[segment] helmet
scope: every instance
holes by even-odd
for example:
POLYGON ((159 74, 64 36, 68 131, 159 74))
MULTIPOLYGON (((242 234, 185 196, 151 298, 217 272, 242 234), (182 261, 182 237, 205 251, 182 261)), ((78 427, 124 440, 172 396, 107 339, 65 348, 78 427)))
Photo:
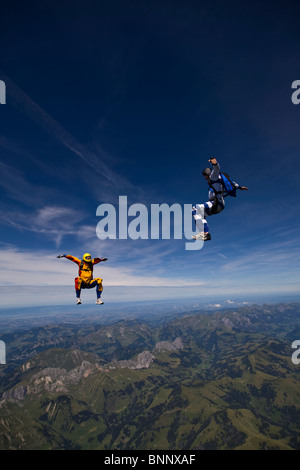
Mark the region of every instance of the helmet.
POLYGON ((89 253, 85 253, 83 256, 83 261, 87 262, 91 262, 91 258, 92 259, 90 254, 89 253))
POLYGON ((205 176, 211 177, 210 176, 212 171, 211 168, 206 168, 202 171, 202 175, 205 176))

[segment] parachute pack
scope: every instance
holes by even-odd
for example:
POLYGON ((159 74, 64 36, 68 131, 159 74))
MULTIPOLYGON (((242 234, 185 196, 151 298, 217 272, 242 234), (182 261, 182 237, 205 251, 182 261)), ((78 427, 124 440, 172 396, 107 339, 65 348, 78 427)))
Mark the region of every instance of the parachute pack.
POLYGON ((236 189, 237 189, 235 185, 231 180, 229 175, 226 173, 220 172, 220 175, 222 179, 225 192, 224 197, 228 196, 228 195, 232 197, 236 197, 236 189))
POLYGON ((89 262, 82 260, 80 262, 80 269, 81 271, 85 269, 83 269, 84 264, 88 265, 89 267, 90 268, 84 270, 88 271, 92 271, 93 273, 93 266, 92 262, 89 262))
POLYGON ((216 191, 212 183, 218 182, 216 181, 212 181, 211 180, 210 189, 215 195, 216 196, 218 194, 222 194, 224 198, 225 197, 227 196, 236 197, 236 191, 237 187, 236 186, 232 181, 227 173, 220 172, 219 174, 222 180, 223 188, 225 188, 221 191, 216 191))

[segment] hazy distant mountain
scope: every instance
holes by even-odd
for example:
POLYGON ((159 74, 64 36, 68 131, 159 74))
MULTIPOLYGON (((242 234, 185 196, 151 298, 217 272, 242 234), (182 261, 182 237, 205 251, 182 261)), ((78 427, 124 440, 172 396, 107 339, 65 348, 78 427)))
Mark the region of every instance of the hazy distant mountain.
POLYGON ((23 363, 17 367, 8 364, 1 376, 2 395, 0 401, 0 449, 261 449, 300 449, 300 416, 299 365, 293 365, 291 343, 299 332, 300 304, 281 304, 247 307, 208 314, 188 315, 155 327, 139 323, 121 322, 107 326, 87 325, 79 328, 61 325, 50 326, 16 334, 9 336, 10 360, 23 363))

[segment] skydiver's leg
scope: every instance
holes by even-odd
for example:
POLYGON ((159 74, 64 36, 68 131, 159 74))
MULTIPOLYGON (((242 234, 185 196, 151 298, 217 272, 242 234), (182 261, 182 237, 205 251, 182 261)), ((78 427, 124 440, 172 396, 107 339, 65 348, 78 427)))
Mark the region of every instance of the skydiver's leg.
POLYGON ((211 238, 210 234, 209 233, 209 227, 206 218, 207 216, 211 215, 210 210, 213 206, 213 203, 209 201, 210 202, 208 202, 204 204, 197 204, 193 207, 193 211, 192 214, 195 221, 198 232, 198 234, 192 237, 195 238, 206 240, 210 240, 211 238))
POLYGON ((102 279, 100 278, 96 278, 90 282, 89 287, 94 287, 96 286, 97 303, 102 304, 103 302, 101 299, 101 295, 103 290, 102 279))
POLYGON ((81 291, 82 279, 80 277, 76 277, 75 280, 75 289, 77 301, 77 304, 81 304, 81 300, 80 297, 81 291))
POLYGON ((217 214, 222 211, 225 207, 223 203, 219 202, 215 203, 214 201, 209 201, 203 204, 196 204, 193 208, 193 212, 192 212, 194 219, 196 223, 196 226, 199 232, 199 233, 191 238, 201 239, 205 241, 211 239, 211 234, 210 236, 208 224, 205 217, 212 215, 217 214))
POLYGON ((97 298, 98 300, 101 296, 103 290, 102 279, 98 279, 97 282, 96 293, 97 291, 97 298))

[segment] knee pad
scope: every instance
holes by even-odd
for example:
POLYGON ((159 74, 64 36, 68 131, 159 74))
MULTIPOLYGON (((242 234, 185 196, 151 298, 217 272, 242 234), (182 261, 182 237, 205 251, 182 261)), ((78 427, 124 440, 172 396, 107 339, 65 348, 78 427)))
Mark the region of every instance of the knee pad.
POLYGON ((81 289, 82 279, 79 277, 77 277, 74 279, 75 283, 75 288, 76 290, 80 290, 81 289))
POLYGON ((92 281, 96 283, 97 287, 98 292, 99 291, 102 291, 103 289, 102 283, 102 279, 100 278, 96 278, 92 281))

